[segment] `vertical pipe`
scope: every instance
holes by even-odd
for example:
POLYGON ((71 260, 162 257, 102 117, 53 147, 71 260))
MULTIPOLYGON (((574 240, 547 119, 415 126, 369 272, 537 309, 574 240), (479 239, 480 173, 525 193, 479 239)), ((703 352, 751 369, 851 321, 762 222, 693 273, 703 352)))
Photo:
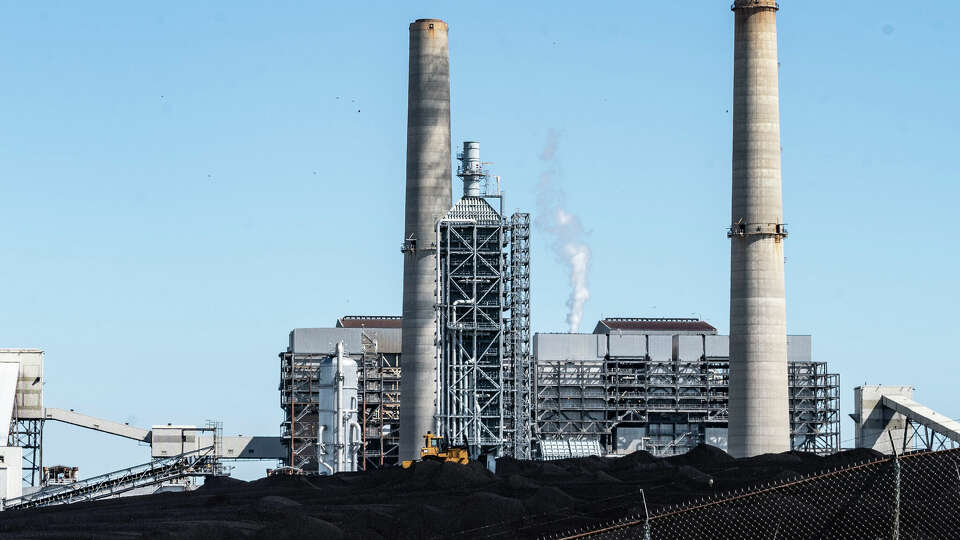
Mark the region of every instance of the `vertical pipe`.
POLYGON ((439 19, 421 19, 410 24, 406 184, 404 246, 401 395, 400 416, 400 460, 417 459, 420 438, 434 426, 434 403, 439 390, 436 386, 435 361, 437 332, 434 306, 438 299, 434 296, 435 253, 431 246, 437 240, 433 234, 435 224, 451 207, 451 160, 448 25, 439 19))
POLYGON ((342 361, 344 352, 343 347, 343 341, 337 343, 336 348, 336 369, 335 378, 336 382, 335 401, 335 456, 336 472, 342 472, 346 469, 344 467, 345 457, 345 438, 344 436, 345 424, 343 413, 343 380, 342 361))
POLYGON ((773 0, 736 0, 733 5, 735 24, 732 183, 730 325, 729 452, 737 458, 790 450, 785 309, 783 241, 786 236, 782 218, 780 142, 776 13, 779 5, 773 0))

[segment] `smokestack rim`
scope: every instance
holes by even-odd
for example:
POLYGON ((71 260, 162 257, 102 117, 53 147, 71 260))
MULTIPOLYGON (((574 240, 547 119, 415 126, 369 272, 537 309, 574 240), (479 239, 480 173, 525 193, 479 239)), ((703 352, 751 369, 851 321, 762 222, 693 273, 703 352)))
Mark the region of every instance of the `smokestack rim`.
POLYGON ((779 3, 775 0, 734 0, 730 8, 733 12, 739 9, 772 9, 776 11, 780 8, 779 3))
POLYGON ((448 24, 441 19, 426 18, 428 19, 418 19, 411 23, 409 27, 411 31, 416 30, 448 30, 448 24))

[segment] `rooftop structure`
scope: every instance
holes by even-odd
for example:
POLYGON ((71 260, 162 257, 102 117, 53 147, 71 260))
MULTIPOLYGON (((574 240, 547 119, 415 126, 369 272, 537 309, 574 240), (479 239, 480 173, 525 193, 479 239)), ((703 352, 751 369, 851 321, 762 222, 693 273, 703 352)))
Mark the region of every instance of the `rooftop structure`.
POLYGON ((708 323, 699 319, 689 318, 651 318, 617 317, 601 319, 597 324, 594 330, 595 334, 605 334, 613 331, 631 333, 675 335, 673 334, 717 334, 717 329, 708 323))
POLYGON ((378 329, 393 328, 397 329, 401 328, 402 322, 402 318, 398 316, 351 316, 340 317, 337 321, 336 328, 374 328, 378 329))

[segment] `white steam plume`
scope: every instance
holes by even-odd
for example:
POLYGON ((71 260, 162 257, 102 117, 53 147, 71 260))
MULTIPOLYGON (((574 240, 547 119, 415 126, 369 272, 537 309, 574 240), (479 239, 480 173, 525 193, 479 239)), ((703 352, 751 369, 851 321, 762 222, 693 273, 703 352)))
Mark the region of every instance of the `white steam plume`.
POLYGON ((557 259, 568 268, 571 290, 566 304, 568 308, 567 321, 570 333, 578 331, 582 318, 584 305, 590 296, 587 280, 591 251, 585 240, 586 234, 578 217, 566 209, 566 197, 562 189, 554 183, 553 177, 557 174, 555 158, 559 140, 558 134, 552 130, 548 134, 547 143, 540 157, 544 164, 544 168, 537 186, 537 202, 538 214, 535 223, 551 236, 551 246, 557 259))

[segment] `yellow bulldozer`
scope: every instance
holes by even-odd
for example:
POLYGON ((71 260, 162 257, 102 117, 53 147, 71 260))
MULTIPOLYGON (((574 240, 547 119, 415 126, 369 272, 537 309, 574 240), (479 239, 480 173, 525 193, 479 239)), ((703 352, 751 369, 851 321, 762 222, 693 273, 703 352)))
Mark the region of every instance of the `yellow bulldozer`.
MULTIPOLYGON (((428 460, 457 463, 465 465, 469 462, 469 457, 467 449, 459 447, 446 448, 443 442, 443 437, 432 433, 428 431, 424 436, 424 447, 421 448, 419 461, 428 460)), ((413 460, 405 460, 401 462, 402 468, 407 469, 411 467, 415 461, 413 460)))

